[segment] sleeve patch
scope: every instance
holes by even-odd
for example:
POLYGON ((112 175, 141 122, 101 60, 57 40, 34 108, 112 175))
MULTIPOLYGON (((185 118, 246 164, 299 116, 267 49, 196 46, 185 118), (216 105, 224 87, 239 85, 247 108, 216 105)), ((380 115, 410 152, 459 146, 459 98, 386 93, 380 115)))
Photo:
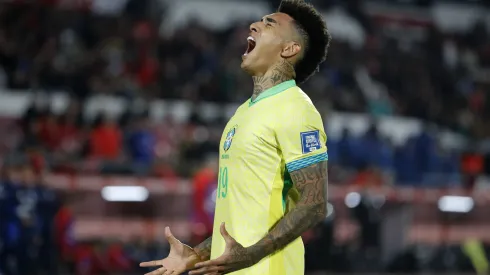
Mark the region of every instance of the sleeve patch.
POLYGON ((315 151, 321 148, 320 137, 319 130, 315 130, 315 131, 302 132, 300 133, 302 146, 302 153, 305 154, 315 151))

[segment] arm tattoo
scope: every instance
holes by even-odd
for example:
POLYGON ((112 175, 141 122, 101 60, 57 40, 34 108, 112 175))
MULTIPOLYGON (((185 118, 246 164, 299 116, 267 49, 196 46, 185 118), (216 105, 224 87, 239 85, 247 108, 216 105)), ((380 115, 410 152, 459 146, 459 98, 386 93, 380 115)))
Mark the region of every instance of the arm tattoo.
POLYGON ((264 91, 281 83, 294 78, 295 76, 294 66, 289 62, 284 59, 282 61, 272 67, 265 75, 261 76, 254 76, 253 78, 254 84, 254 88, 252 98, 254 100, 264 91))
POLYGON ((194 246, 194 251, 200 256, 201 260, 209 260, 211 255, 211 249, 212 241, 212 237, 209 237, 201 243, 195 247, 194 246))
POLYGON ((248 248, 253 256, 255 261, 259 261, 264 257, 273 253, 283 248, 296 239, 303 233, 314 226, 326 217, 326 192, 328 180, 327 173, 327 162, 323 161, 311 166, 292 172, 291 177, 297 189, 300 193, 300 199, 296 206, 281 219, 264 238, 254 245, 248 248))

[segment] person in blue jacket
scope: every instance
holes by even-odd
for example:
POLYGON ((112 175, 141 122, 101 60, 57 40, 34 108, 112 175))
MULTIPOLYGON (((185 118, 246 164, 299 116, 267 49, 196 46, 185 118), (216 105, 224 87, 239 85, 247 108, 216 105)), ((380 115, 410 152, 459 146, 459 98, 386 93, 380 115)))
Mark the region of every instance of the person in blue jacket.
POLYGON ((0 274, 10 275, 11 274, 16 274, 15 256, 16 248, 19 242, 20 234, 18 218, 16 211, 19 204, 16 195, 17 190, 20 179, 19 178, 19 168, 12 166, 8 166, 2 168, 2 174, 0 178, 0 274))

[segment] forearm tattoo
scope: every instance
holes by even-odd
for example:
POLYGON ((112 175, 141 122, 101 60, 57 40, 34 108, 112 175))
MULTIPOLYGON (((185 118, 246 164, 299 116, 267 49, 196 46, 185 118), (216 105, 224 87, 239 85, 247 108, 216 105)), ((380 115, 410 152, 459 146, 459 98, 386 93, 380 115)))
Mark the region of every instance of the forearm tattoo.
POLYGON ((292 172, 291 177, 295 186, 300 193, 300 199, 296 206, 281 219, 278 222, 266 236, 256 244, 249 248, 257 261, 283 248, 296 239, 303 233, 317 224, 326 217, 326 193, 328 180, 327 171, 327 162, 323 161, 314 165, 292 172))
POLYGON ((195 247, 194 246, 194 251, 200 256, 201 260, 209 260, 211 255, 211 249, 212 241, 212 237, 209 237, 201 243, 195 247))

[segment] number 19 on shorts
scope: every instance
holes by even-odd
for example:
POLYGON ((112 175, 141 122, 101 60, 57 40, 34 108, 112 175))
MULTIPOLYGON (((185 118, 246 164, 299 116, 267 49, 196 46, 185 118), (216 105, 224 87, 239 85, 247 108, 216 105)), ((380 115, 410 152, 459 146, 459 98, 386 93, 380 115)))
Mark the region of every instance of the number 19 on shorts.
POLYGON ((226 167, 220 167, 219 173, 218 188, 217 193, 218 198, 226 198, 228 191, 228 168, 226 167))

